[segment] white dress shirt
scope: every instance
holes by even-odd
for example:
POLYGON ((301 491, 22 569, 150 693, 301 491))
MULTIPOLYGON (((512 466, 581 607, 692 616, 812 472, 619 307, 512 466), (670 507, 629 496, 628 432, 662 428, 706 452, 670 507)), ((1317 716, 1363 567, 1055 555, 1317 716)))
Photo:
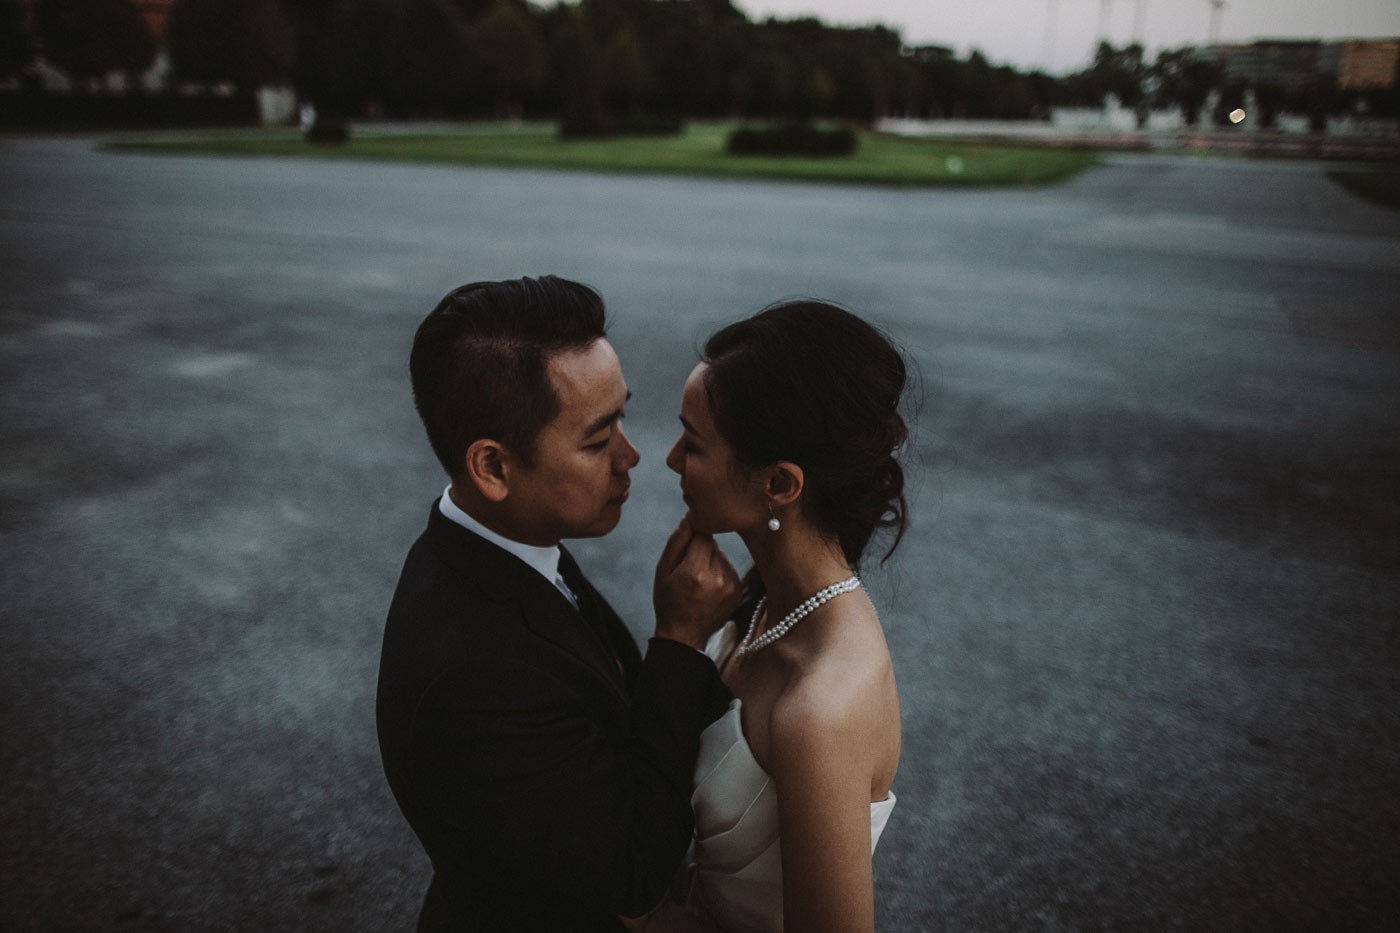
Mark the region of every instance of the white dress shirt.
POLYGON ((578 604, 576 596, 567 585, 558 571, 560 551, 558 546, 546 547, 533 546, 509 539, 487 528, 456 505, 450 495, 450 484, 440 499, 439 510, 445 517, 517 557, 542 575, 561 591, 577 609, 578 604))

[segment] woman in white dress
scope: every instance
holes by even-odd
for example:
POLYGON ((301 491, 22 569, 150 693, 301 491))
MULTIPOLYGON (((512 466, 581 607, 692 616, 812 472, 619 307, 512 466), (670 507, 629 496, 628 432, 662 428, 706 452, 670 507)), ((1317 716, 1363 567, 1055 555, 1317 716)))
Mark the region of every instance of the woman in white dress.
POLYGON ((694 796, 696 840, 672 900, 648 918, 645 930, 873 931, 872 852, 895 801, 892 788, 900 751, 900 714, 892 664, 878 615, 855 574, 872 536, 880 528, 895 529, 892 553, 906 525, 903 473, 896 456, 908 433, 898 408, 907 376, 902 356, 885 335, 850 313, 824 302, 800 301, 778 304, 714 334, 685 386, 680 413, 683 433, 667 457, 689 507, 680 534, 738 533, 755 562, 745 581, 746 606, 712 640, 709 648, 736 700, 702 738, 694 796))

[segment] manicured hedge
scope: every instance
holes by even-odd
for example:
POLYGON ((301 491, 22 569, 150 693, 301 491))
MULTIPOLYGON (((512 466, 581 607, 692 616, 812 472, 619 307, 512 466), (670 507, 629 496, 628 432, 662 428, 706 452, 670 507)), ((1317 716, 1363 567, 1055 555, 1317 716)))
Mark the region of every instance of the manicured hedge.
POLYGON ((350 135, 350 129, 348 123, 342 118, 338 116, 318 113, 312 125, 307 129, 305 134, 307 139, 310 143, 321 145, 342 145, 349 141, 350 135))
POLYGON ((726 151, 732 155, 789 156, 850 156, 858 150, 859 138, 853 130, 844 127, 829 129, 823 129, 807 123, 790 124, 767 127, 742 127, 735 130, 728 137, 726 151))

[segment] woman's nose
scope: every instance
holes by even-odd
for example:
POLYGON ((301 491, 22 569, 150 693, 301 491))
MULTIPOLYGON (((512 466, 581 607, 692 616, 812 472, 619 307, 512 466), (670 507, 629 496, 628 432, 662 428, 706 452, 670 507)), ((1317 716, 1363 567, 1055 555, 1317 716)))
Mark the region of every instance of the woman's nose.
POLYGON ((681 452, 681 439, 678 439, 668 452, 665 461, 668 468, 679 475, 682 475, 682 468, 683 460, 681 452))

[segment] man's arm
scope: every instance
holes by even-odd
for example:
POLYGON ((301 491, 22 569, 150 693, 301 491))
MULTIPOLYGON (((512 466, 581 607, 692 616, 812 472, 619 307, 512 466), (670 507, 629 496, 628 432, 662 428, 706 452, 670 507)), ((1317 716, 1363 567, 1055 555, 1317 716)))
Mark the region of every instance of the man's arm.
MULTIPOLYGON (((551 666, 547 655, 523 642, 478 644, 414 701, 410 756, 419 779, 414 795, 437 823, 455 827, 429 847, 439 868, 472 872, 474 864, 489 864, 493 875, 522 890, 607 914, 637 914, 651 907, 667 889, 691 839, 692 820, 689 799, 700 731, 722 713, 730 698, 711 660, 696 649, 731 611, 738 594, 737 577, 707 536, 693 536, 685 524, 668 540, 654 593, 661 615, 626 708, 581 689, 575 665, 551 666)), ((498 630, 482 618, 482 630, 498 630)))
POLYGON ((617 726, 579 706, 577 695, 538 666, 518 661, 449 674, 435 683, 421 706, 414 743, 432 780, 429 806, 490 855, 504 876, 530 880, 529 889, 610 914, 639 914, 652 907, 667 889, 691 839, 690 790, 699 733, 721 712, 728 697, 709 658, 672 640, 653 639, 643 663, 628 716, 617 726))

